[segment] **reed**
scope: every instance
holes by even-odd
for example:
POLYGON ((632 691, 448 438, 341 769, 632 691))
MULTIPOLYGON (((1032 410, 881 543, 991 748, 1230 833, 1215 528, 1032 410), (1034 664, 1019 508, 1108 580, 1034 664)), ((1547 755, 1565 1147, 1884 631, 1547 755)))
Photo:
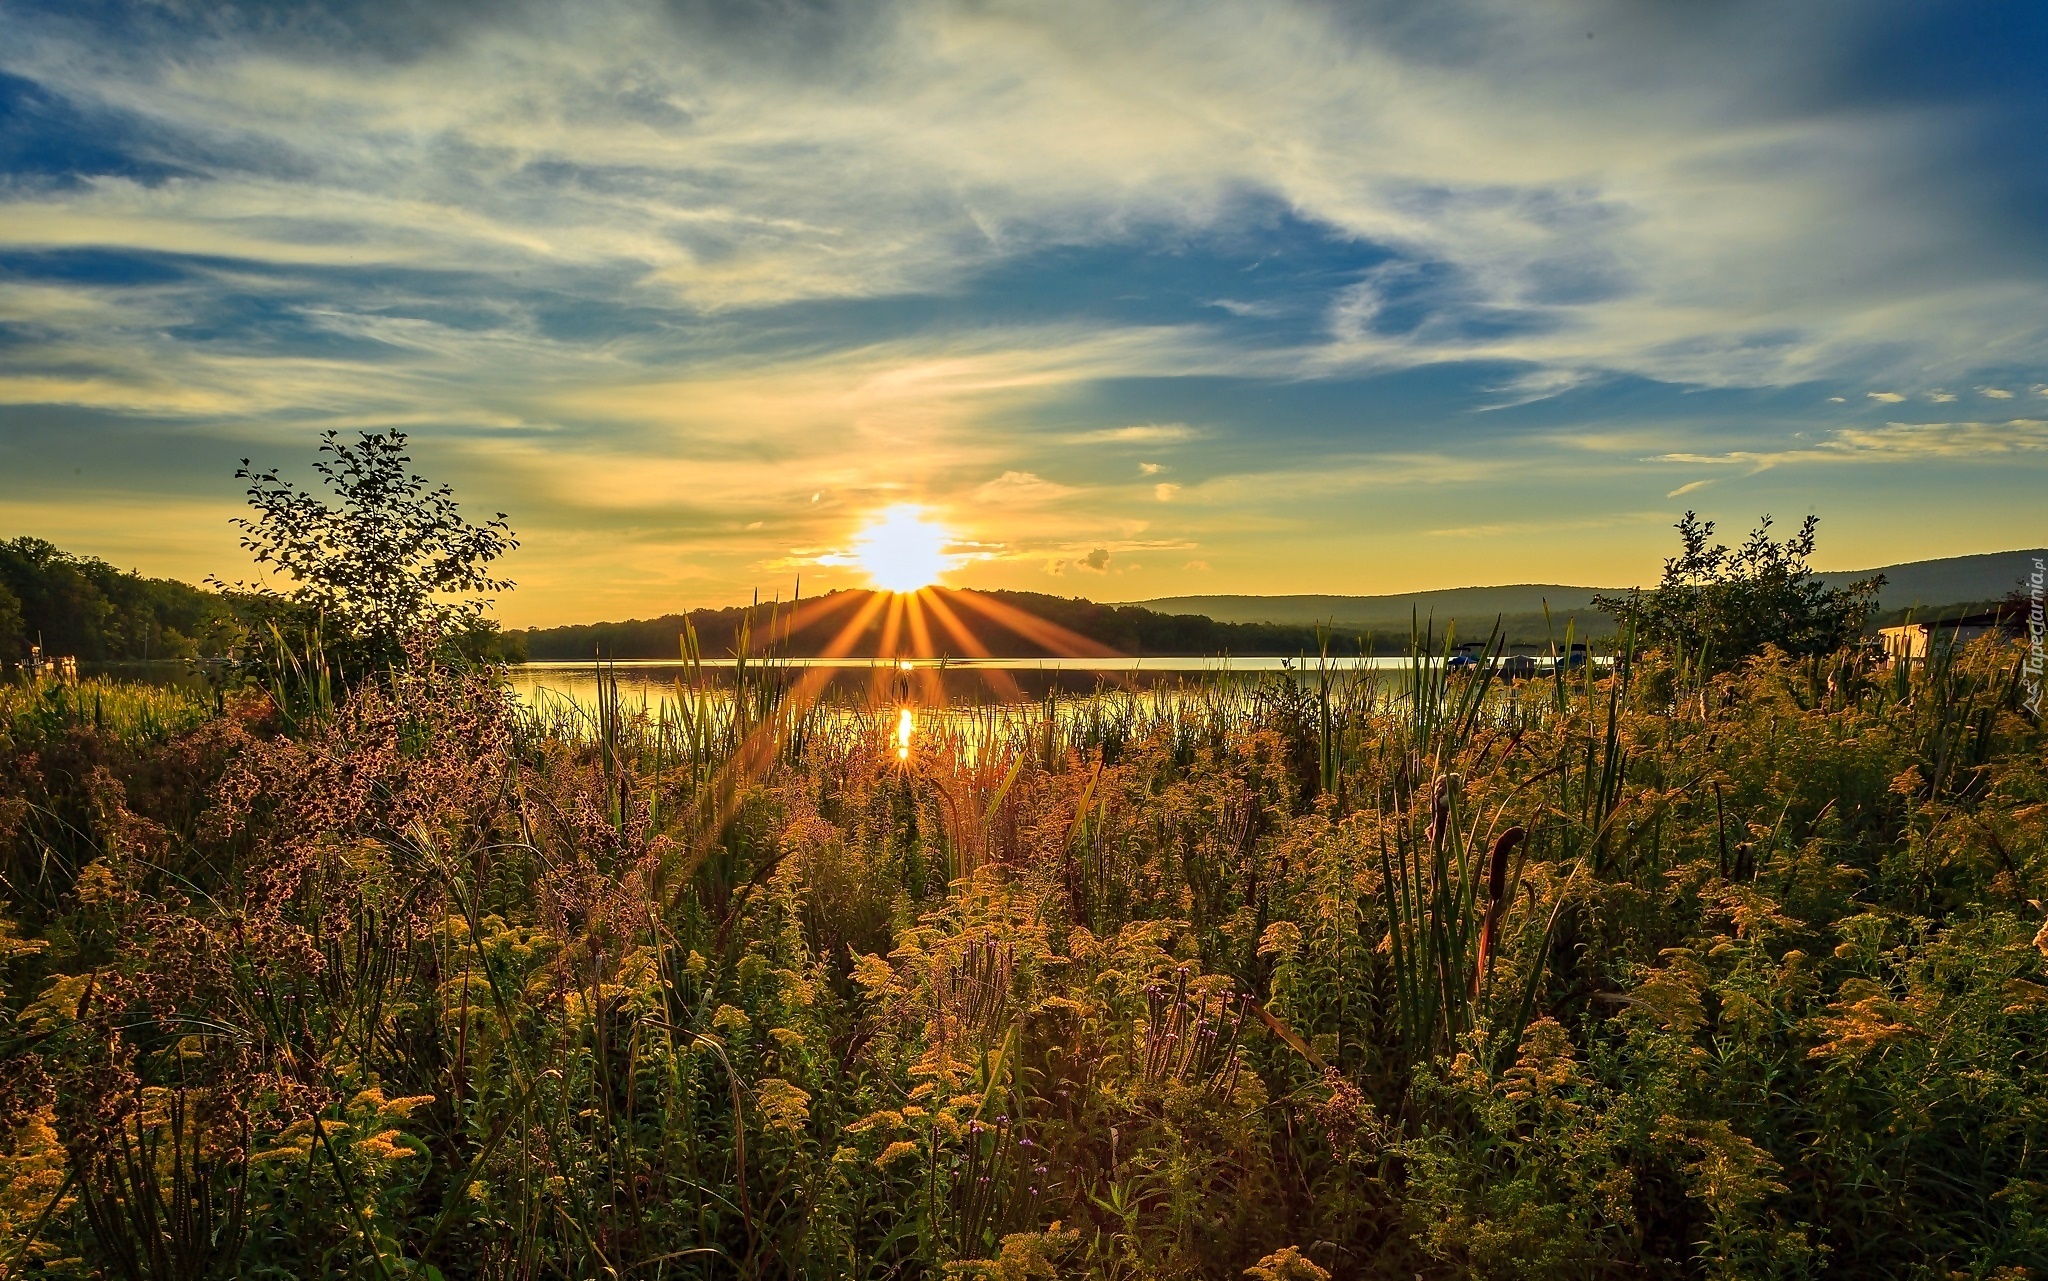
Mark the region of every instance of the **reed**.
POLYGON ((1421 619, 1404 669, 1352 677, 1314 659, 1289 672, 1009 704, 924 705, 884 678, 848 694, 806 685, 769 627, 714 671, 684 635, 685 673, 668 699, 638 702, 598 663, 588 701, 514 700, 494 672, 410 666, 341 690, 308 658, 288 686, 209 697, 106 684, 0 691, 0 982, 0 1266, 11 1275, 545 1277, 1237 1276, 1279 1264, 1341 1276, 1990 1274, 2044 1257, 2037 1091, 2048 1022, 2040 887, 2048 882, 2048 772, 2011 650, 1944 647, 1920 667, 1876 673, 1850 655, 1762 659, 1729 673, 1696 656, 1634 653, 1525 678, 1494 638, 1468 671, 1421 619))

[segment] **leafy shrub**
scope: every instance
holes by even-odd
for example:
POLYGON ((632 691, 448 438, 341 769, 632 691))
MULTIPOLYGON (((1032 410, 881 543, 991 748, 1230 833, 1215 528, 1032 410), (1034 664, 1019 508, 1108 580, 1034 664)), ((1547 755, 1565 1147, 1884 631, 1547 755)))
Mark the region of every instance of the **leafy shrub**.
POLYGON ((1877 601, 1883 575, 1836 588, 1816 578, 1807 561, 1816 547, 1818 517, 1808 516, 1797 534, 1786 540, 1772 539, 1768 515, 1737 548, 1710 542, 1716 526, 1688 510, 1676 525, 1682 545, 1680 555, 1666 560, 1659 586, 1649 593, 1595 598, 1595 607, 1614 616, 1644 644, 1663 647, 1674 656, 1685 656, 1712 670, 1726 670, 1772 646, 1795 657, 1831 653, 1856 642, 1877 601))
POLYGON ((258 565, 274 566, 292 585, 281 591, 266 584, 239 584, 239 592, 260 602, 288 605, 293 631, 320 628, 324 644, 340 647, 354 669, 400 662, 406 641, 419 635, 467 639, 473 649, 487 644, 483 615, 491 594, 511 588, 511 581, 492 577, 491 565, 518 546, 503 512, 478 525, 463 517, 448 485, 435 486, 409 469, 405 432, 364 432, 351 444, 332 431, 323 434, 315 469, 333 502, 282 479, 276 469, 256 471, 245 458, 235 478, 248 481, 247 500, 255 515, 235 521, 258 565))

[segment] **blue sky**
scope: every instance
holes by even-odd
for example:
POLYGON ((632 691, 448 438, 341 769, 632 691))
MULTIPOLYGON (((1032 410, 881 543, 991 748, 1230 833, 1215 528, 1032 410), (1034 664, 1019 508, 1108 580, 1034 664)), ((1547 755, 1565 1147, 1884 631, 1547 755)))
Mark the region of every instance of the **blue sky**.
POLYGON ((1819 513, 1827 568, 2048 544, 2048 11, 2036 4, 1730 3, 833 3, 820 0, 580 4, 0 4, 0 535, 31 532, 154 574, 247 573, 230 528, 242 456, 303 475, 321 429, 404 427, 423 466, 481 509, 510 511, 524 540, 501 615, 516 624, 617 617, 858 582, 843 553, 872 512, 912 501, 956 535, 954 582, 1126 599, 1199 592, 1367 592, 1533 580, 1619 584, 1652 578, 1687 506, 1734 526, 1819 513))

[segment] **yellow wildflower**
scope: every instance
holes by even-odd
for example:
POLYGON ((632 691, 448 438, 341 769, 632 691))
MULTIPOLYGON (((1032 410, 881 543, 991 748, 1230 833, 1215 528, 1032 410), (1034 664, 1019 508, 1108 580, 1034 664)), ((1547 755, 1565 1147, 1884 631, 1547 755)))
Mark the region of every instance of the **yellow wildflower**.
POLYGON ((812 1096, 786 1081, 771 1077, 761 1082, 756 1091, 756 1100, 763 1116, 764 1128, 796 1133, 801 1131, 809 1119, 808 1105, 812 1096))
POLYGON ((879 955, 856 955, 852 978, 871 997, 877 995, 889 987, 895 977, 893 969, 879 955))
POLYGON ((1276 921, 1266 927, 1260 937, 1256 953, 1262 957, 1277 957, 1282 960, 1291 959, 1301 947, 1303 937, 1300 928, 1291 921, 1276 921))
POLYGON ((847 1132, 858 1134, 878 1127, 897 1128, 903 1125, 904 1119, 900 1112, 885 1110, 872 1113, 853 1122, 846 1127, 847 1132))
POLYGON ((1245 1276, 1257 1281, 1328 1281, 1330 1273, 1302 1255, 1297 1247, 1289 1246, 1282 1250, 1265 1256, 1254 1266, 1245 1270, 1245 1276))
POLYGON ((406 1096, 386 1101, 379 1109, 379 1114, 384 1117, 403 1120, 408 1119, 415 1109, 432 1103, 436 1096, 430 1095, 406 1096))
POLYGON ((85 998, 92 976, 88 974, 75 975, 58 975, 51 978, 41 994, 23 1011, 22 1018, 35 1033, 47 1033, 76 1021, 81 1001, 85 998))
POLYGON ((875 1164, 877 1168, 885 1168, 904 1157, 916 1155, 918 1151, 917 1144, 900 1140, 890 1144, 876 1159, 875 1164))
POLYGON ((103 903, 113 897, 116 887, 112 873, 103 859, 95 859, 79 872, 75 882, 75 892, 82 905, 93 906, 103 903))
POLYGON ((402 1138, 402 1132, 394 1128, 381 1131, 354 1144, 357 1153, 381 1160, 400 1160, 416 1156, 415 1150, 396 1141, 402 1138))

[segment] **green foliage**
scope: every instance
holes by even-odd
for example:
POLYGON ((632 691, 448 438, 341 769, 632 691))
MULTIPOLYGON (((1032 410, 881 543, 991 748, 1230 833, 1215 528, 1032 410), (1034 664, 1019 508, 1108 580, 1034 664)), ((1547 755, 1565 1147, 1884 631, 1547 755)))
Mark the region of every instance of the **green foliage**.
POLYGON ((1716 526, 1688 510, 1676 525, 1682 545, 1680 555, 1666 560, 1659 587, 1648 594, 1596 598, 1595 605, 1635 632, 1639 644, 1659 646, 1702 663, 1710 670, 1726 670, 1772 646, 1793 655, 1829 654, 1857 640, 1876 605, 1883 575, 1835 589, 1816 578, 1807 560, 1816 548, 1817 517, 1808 516, 1795 536, 1780 541, 1771 537, 1768 515, 1737 549, 1710 542, 1716 526))
POLYGON ((1142 695, 918 713, 912 752, 897 756, 894 704, 808 703, 789 670, 749 665, 737 689, 699 670, 667 709, 520 707, 486 677, 422 663, 288 721, 273 698, 92 719, 15 694, 0 756, 0 1265, 59 1275, 1104 1278, 2021 1276, 2047 1256, 2048 737, 2018 710, 2017 654, 1987 642, 1892 674, 1769 650, 1737 671, 1668 677, 1663 658, 1514 684, 1431 666, 1343 682, 1315 672, 1142 695))
POLYGON ((99 661, 192 657, 225 653, 237 633, 229 603, 219 596, 172 580, 146 578, 118 570, 100 559, 70 555, 41 539, 23 537, 0 541, 0 664, 18 663, 26 657, 29 644, 42 643, 46 653, 99 661))

